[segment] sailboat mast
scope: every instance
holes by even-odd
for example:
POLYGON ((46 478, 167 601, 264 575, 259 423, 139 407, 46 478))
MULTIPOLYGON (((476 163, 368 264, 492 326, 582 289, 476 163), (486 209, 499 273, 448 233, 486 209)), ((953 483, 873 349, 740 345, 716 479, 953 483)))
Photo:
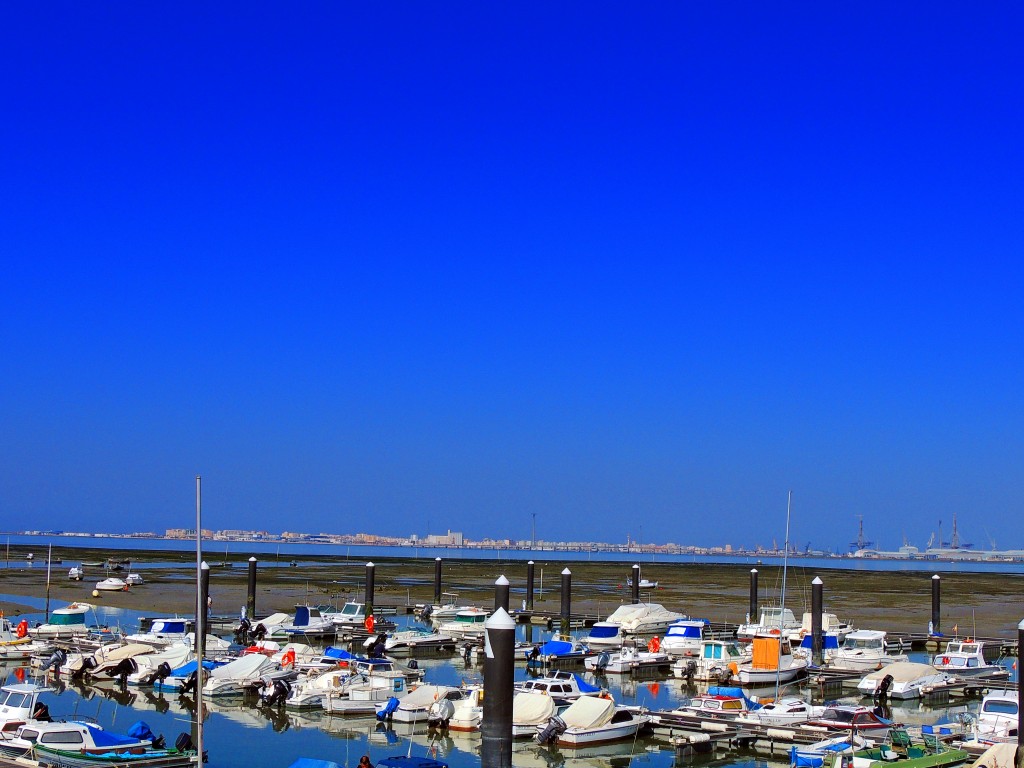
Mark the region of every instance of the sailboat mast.
POLYGON ((789 642, 786 630, 785 617, 785 594, 787 578, 788 557, 790 533, 790 521, 792 497, 792 489, 788 492, 784 550, 782 583, 780 597, 780 603, 778 656, 776 664, 776 690, 775 697, 778 701, 781 677, 782 642, 789 642))
POLYGON ((788 494, 786 522, 784 550, 782 587, 780 601, 782 610, 785 606, 785 595, 789 547, 790 543, 790 519, 792 496, 791 489, 788 494))
POLYGON ((51 567, 52 557, 52 542, 48 547, 47 571, 46 594, 45 617, 45 622, 49 624, 50 602, 51 567))
POLYGON ((201 764, 204 749, 203 738, 203 712, 202 689, 204 684, 203 669, 206 629, 205 623, 206 607, 203 603, 202 590, 202 545, 201 502, 201 476, 196 475, 196 571, 197 606, 195 626, 195 651, 197 663, 196 674, 196 735, 197 753, 201 764))

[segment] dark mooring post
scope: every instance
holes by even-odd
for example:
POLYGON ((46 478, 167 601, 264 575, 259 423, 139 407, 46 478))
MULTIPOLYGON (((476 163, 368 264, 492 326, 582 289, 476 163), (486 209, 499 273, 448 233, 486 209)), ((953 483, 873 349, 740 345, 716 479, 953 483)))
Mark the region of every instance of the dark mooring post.
POLYGON ((823 582, 819 577, 815 577, 812 582, 812 618, 811 622, 812 642, 812 660, 815 665, 820 665, 822 661, 823 638, 822 633, 823 595, 823 582))
POLYGON ((526 609, 532 611, 534 607, 534 580, 535 564, 533 560, 527 562, 527 576, 526 599, 526 609))
POLYGON ((514 691, 515 638, 515 623, 504 609, 499 608, 485 621, 485 656, 483 664, 484 684, 486 691, 483 702, 482 735, 482 766, 489 768, 509 768, 512 764, 512 706, 514 691))
POLYGON ((930 634, 937 635, 941 633, 940 626, 941 603, 940 592, 941 578, 938 574, 932 576, 931 589, 931 611, 930 634))
MULTIPOLYGON (((1024 702, 1024 669, 1022 669, 1020 663, 1022 656, 1021 648, 1024 648, 1024 621, 1021 621, 1018 625, 1017 678, 1018 702, 1024 702)), ((1018 706, 1018 720, 1017 729, 1018 745, 1024 738, 1024 707, 1018 706)))
POLYGON ((631 600, 632 604, 640 604, 640 574, 641 572, 639 564, 634 564, 632 567, 631 584, 631 600))
POLYGON ((248 563, 248 584, 246 608, 246 615, 250 621, 255 621, 256 605, 257 562, 257 560, 254 556, 249 558, 248 563))
POLYGON ((561 573, 561 632, 563 636, 568 636, 570 629, 571 603, 571 571, 566 567, 561 573))
POLYGON ((375 567, 374 562, 367 562, 365 568, 365 583, 364 606, 364 617, 368 617, 373 616, 373 612, 375 567))
POLYGON ((210 570, 207 563, 203 560, 200 573, 200 608, 202 612, 204 629, 209 627, 210 605, 209 589, 210 585, 210 570))
POLYGON ((495 581, 495 612, 500 608, 507 613, 509 609, 509 602, 510 584, 507 578, 503 574, 495 581))
POLYGON ((435 560, 434 577, 434 601, 436 605, 441 605, 442 597, 442 558, 436 556, 435 560))
POLYGON ((756 622, 758 609, 758 570, 755 568, 750 571, 749 605, 747 619, 748 623, 756 622))

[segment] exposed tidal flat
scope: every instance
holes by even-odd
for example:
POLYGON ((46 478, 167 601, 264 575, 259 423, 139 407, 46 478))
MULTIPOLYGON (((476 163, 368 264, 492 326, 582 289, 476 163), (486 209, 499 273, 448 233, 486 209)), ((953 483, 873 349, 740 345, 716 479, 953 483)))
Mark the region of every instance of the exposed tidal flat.
MULTIPOLYGON (((374 760, 392 754, 437 755, 456 768, 479 767, 479 735, 428 735, 423 727, 415 731, 379 728, 373 720, 333 718, 321 712, 292 714, 247 700, 208 702, 205 723, 211 767, 284 768, 297 756, 317 757, 353 767, 364 752, 374 760)), ((187 551, 53 548, 53 557, 63 562, 51 568, 50 607, 81 599, 94 604, 101 621, 132 630, 138 618, 195 612, 195 554, 187 551), (101 561, 112 555, 130 560, 146 584, 127 591, 90 596, 104 569, 88 566, 82 583, 67 580, 67 568, 82 562, 101 561)), ((926 631, 931 614, 931 573, 916 571, 822 569, 789 565, 785 604, 799 614, 810 605, 810 582, 816 575, 824 581, 826 608, 858 627, 917 633, 926 631)), ((366 559, 328 555, 276 557, 258 553, 257 615, 292 610, 297 603, 338 604, 349 598, 363 599, 366 559)), ((750 564, 643 563, 643 577, 660 582, 657 590, 643 591, 643 597, 694 616, 735 623, 744 619, 749 600, 750 564)), ((959 624, 960 633, 1011 638, 1024 613, 1024 573, 957 573, 942 573, 942 630, 959 624)), ((188 698, 136 688, 123 692, 68 684, 51 707, 59 716, 88 715, 121 732, 137 719, 145 719, 158 732, 171 736, 188 728, 195 707, 188 698)), ((629 596, 626 582, 632 564, 621 562, 536 560, 535 603, 538 609, 557 615, 561 604, 560 573, 567 566, 572 573, 572 613, 603 618, 629 596)), ((678 760, 669 743, 653 737, 597 749, 593 756, 517 742, 513 764, 518 768, 579 768, 602 765, 671 768, 678 760)), ((491 606, 495 579, 502 574, 510 578, 513 607, 525 597, 526 561, 443 559, 443 589, 459 592, 461 602, 491 606)), ((398 606, 433 600, 434 556, 374 559, 377 604, 398 606)), ((6 615, 20 613, 39 618, 47 591, 46 562, 25 563, 26 548, 12 549, 10 567, 3 569, 2 607, 6 615)), ((228 554, 214 544, 205 553, 210 569, 214 614, 237 615, 246 598, 248 553, 241 548, 228 554)), ((620 702, 664 709, 675 707, 687 693, 679 680, 607 677, 603 682, 620 702)), ((480 678, 480 667, 457 657, 421 660, 429 681, 450 684, 480 678)), ((778 603, 782 577, 780 566, 758 564, 760 604, 778 603)), ((935 722, 955 715, 943 708, 908 702, 897 715, 903 722, 935 722)), ((786 762, 781 750, 773 759, 757 752, 722 757, 713 764, 752 767, 786 762)), ((546 639, 547 633, 533 626, 530 640, 546 639)), ((523 665, 517 665, 516 678, 526 675, 523 665)))

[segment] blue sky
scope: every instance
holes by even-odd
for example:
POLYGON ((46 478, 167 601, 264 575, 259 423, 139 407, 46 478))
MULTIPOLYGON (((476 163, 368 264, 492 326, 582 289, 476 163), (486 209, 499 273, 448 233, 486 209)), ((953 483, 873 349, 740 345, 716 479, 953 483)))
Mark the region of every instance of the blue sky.
POLYGON ((469 536, 528 538, 532 512, 541 538, 755 545, 782 539, 787 490, 794 490, 793 542, 837 549, 855 539, 858 514, 870 538, 895 548, 905 536, 918 546, 956 511, 963 536, 980 546, 1022 547, 1022 186, 1021 9, 1009 3, 973 8, 939 4, 837 8, 707 4, 482 6, 478 3, 112 6, 59 3, 6 9, 3 30, 3 242, 0 491, 5 526, 127 531, 187 527, 193 520, 193 476, 204 476, 204 521, 211 527, 397 534, 462 530, 469 536))

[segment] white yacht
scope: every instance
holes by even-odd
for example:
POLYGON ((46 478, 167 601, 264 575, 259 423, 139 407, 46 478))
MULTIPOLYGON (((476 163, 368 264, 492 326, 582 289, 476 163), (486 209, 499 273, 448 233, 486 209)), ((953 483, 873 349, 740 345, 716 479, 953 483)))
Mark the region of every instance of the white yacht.
POLYGON ((660 642, 660 650, 674 657, 683 656, 698 656, 701 652, 705 622, 701 620, 693 620, 687 619, 674 622, 668 626, 660 642))
POLYGON ((482 639, 484 634, 484 625, 490 613, 482 608, 467 608, 459 611, 453 620, 441 623, 438 628, 439 632, 446 634, 457 639, 465 640, 474 639, 482 639))
POLYGON ((1009 671, 999 664, 987 662, 984 656, 984 642, 975 640, 950 641, 942 652, 936 653, 932 660, 932 664, 936 669, 961 677, 975 677, 979 676, 998 677, 1009 677, 1009 671))
POLYGON ((887 649, 886 632, 871 630, 857 630, 848 634, 840 647, 832 652, 828 665, 834 668, 868 672, 896 662, 906 662, 909 658, 904 654, 890 654, 887 649))
POLYGON ((1006 740, 1016 742, 1018 737, 1018 719, 1019 699, 1018 690, 994 690, 984 696, 979 709, 975 728, 979 738, 994 741, 1006 740))
POLYGON ((896 662, 869 673, 860 682, 857 687, 862 694, 873 696, 885 687, 885 681, 889 678, 887 694, 892 699, 907 699, 920 698, 927 687, 941 684, 949 681, 952 676, 945 672, 941 672, 931 665, 913 662, 896 662))
POLYGON ((663 605, 656 603, 639 603, 621 606, 608 617, 607 622, 616 623, 620 626, 623 634, 661 634, 674 622, 688 618, 683 614, 668 610, 663 605))
POLYGON ((752 660, 738 664, 735 676, 743 686, 761 686, 787 683, 805 674, 808 666, 808 659, 793 655, 788 640, 775 629, 775 633, 759 634, 752 639, 752 660))
POLYGON ((31 635, 41 638, 51 639, 56 638, 68 638, 88 634, 89 630, 86 624, 86 614, 94 609, 94 605, 82 602, 75 602, 65 607, 54 610, 51 614, 48 622, 28 630, 31 635))
POLYGON ((759 621, 754 622, 747 615, 747 622, 739 626, 737 633, 737 638, 742 641, 752 640, 757 634, 773 630, 778 630, 788 638, 791 634, 800 632, 801 622, 797 621, 791 609, 774 606, 766 606, 761 608, 759 621))

